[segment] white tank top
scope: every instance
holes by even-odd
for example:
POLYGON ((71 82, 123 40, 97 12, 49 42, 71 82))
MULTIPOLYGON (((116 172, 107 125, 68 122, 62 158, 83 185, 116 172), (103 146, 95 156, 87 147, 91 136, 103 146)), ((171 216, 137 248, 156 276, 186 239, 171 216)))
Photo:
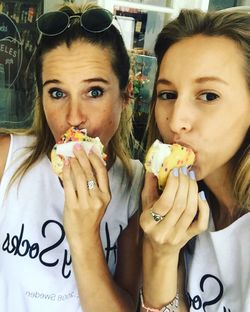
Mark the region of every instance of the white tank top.
POLYGON ((213 231, 214 227, 211 219, 209 230, 198 236, 195 243, 195 251, 193 256, 186 254, 188 278, 188 294, 191 306, 190 311, 195 312, 199 311, 210 312, 250 312, 250 212, 240 218, 225 229, 218 231, 213 231))
MULTIPOLYGON (((25 146, 29 146, 32 138, 21 136, 12 136, 6 167, 0 186, 0 312, 82 312, 79 301, 74 274, 72 269, 70 252, 62 224, 64 203, 64 192, 58 178, 51 170, 51 163, 47 157, 43 157, 22 179, 20 185, 14 184, 5 197, 8 183, 11 177, 22 161, 23 157, 19 157, 25 146)), ((109 172, 109 176, 112 199, 103 218, 100 231, 104 251, 110 271, 114 275, 117 259, 117 240, 121 232, 128 225, 128 220, 135 212, 139 206, 140 189, 143 177, 143 167, 139 161, 132 160, 133 172, 133 178, 132 185, 126 190, 127 181, 124 175, 124 170, 121 162, 118 158, 109 172)))

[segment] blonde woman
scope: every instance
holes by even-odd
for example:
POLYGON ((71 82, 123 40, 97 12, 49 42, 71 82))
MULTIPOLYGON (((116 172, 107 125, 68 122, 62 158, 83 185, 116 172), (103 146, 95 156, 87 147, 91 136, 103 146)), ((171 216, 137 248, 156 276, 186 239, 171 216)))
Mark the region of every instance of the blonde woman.
POLYGON ((250 30, 250 17, 248 13, 232 12, 214 12, 204 13, 194 10, 183 10, 177 18, 165 26, 157 38, 155 49, 158 65, 149 129, 149 145, 157 138, 167 143, 178 143, 192 148, 197 158, 190 172, 186 168, 174 169, 170 175, 163 193, 158 195, 156 178, 151 174, 147 174, 142 197, 143 211, 141 218, 141 225, 145 233, 143 248, 143 284, 141 300, 142 304, 141 311, 187 311, 226 312, 235 311, 248 312, 250 305, 250 240, 250 152, 249 148, 250 138, 250 30), (162 217, 154 220, 155 213, 162 217))
POLYGON ((36 76, 37 98, 33 125, 30 130, 18 135, 3 130, 0 139, 0 286, 0 310, 7 312, 48 311, 52 312, 101 311, 135 311, 138 294, 140 260, 138 214, 140 191, 143 175, 141 162, 130 159, 129 146, 131 130, 131 117, 127 90, 129 71, 129 58, 121 36, 112 23, 113 17, 111 13, 96 6, 88 5, 76 11, 67 6, 58 11, 44 14, 38 20, 38 29, 41 35, 36 54, 36 76), (63 182, 51 170, 50 153, 53 146, 70 126, 87 130, 90 137, 99 137, 108 156, 106 167, 95 153, 86 154, 77 143, 74 148, 75 156, 64 161, 63 182), (76 183, 76 191, 73 184, 74 179, 76 183))

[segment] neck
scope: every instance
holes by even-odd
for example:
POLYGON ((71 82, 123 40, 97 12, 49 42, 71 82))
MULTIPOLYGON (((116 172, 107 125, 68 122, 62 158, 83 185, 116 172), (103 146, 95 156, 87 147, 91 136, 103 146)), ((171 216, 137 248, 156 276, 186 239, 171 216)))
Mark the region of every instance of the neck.
POLYGON ((238 210, 238 205, 233 193, 232 174, 228 168, 222 168, 212 175, 208 176, 204 181, 212 193, 216 200, 215 203, 212 203, 211 209, 213 216, 215 226, 217 230, 223 229, 228 226, 237 219, 239 211, 238 210))
POLYGON ((106 163, 106 167, 108 171, 109 171, 113 164, 114 164, 116 157, 116 155, 111 151, 110 147, 108 147, 107 152, 108 157, 107 158, 106 163))

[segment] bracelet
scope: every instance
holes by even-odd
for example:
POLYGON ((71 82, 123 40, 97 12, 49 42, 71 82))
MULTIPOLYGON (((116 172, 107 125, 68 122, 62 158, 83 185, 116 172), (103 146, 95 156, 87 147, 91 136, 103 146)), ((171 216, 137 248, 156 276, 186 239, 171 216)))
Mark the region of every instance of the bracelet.
POLYGON ((160 309, 157 309, 145 306, 144 304, 143 293, 141 288, 140 291, 140 295, 141 307, 145 309, 146 311, 147 312, 176 312, 178 311, 179 303, 179 294, 177 293, 174 299, 169 303, 160 309))

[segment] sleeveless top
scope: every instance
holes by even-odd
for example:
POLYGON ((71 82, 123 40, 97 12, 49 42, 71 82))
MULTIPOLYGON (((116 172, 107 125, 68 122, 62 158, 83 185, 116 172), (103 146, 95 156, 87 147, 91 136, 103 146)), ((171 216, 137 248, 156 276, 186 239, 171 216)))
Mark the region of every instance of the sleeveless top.
POLYGON ((229 226, 223 230, 215 231, 212 219, 210 219, 209 230, 197 236, 195 242, 194 254, 192 256, 186 252, 187 280, 187 288, 190 305, 190 311, 221 312, 250 312, 250 212, 241 217, 229 226))
MULTIPOLYGON (((11 142, 5 170, 0 185, 0 311, 9 312, 42 312, 46 311, 53 312, 82 312, 79 301, 77 289, 71 262, 71 257, 63 226, 64 192, 57 176, 52 172, 50 160, 45 156, 31 168, 22 179, 20 184, 14 183, 8 192, 7 187, 10 179, 25 157, 24 150, 32 142, 33 138, 26 136, 11 136, 11 142)), ((100 230, 102 243, 106 259, 111 273, 114 274, 117 260, 117 240, 122 231, 127 227, 129 218, 139 209, 140 190, 143 178, 143 165, 137 160, 131 160, 133 171, 132 185, 129 185, 121 162, 118 158, 108 173, 112 197, 101 223, 100 230)))

